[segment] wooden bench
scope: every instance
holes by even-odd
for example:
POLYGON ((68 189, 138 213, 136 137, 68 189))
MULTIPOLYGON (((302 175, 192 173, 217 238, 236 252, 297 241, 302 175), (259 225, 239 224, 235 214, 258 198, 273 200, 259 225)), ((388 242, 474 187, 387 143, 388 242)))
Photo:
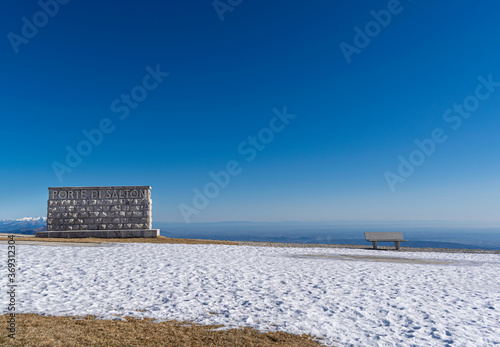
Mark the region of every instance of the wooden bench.
POLYGON ((400 242, 407 242, 403 238, 402 232, 364 232, 366 241, 371 242, 372 242, 374 250, 375 249, 377 249, 377 242, 394 242, 396 250, 400 250, 400 242))

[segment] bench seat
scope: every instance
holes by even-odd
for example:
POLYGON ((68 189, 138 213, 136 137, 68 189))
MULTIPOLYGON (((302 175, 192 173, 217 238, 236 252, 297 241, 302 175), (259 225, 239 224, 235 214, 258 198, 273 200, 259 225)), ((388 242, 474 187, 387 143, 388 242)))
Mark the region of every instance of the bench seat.
POLYGON ((408 241, 403 238, 402 232, 364 232, 366 241, 371 242, 372 242, 373 246, 374 249, 378 249, 377 247, 377 243, 380 242, 394 242, 396 250, 400 250, 400 242, 404 242, 408 241))

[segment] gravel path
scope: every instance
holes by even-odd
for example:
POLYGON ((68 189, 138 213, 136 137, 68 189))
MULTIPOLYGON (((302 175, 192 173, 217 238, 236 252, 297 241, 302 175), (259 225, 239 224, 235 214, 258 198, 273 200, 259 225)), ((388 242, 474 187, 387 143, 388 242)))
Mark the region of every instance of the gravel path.
MULTIPOLYGON (((314 244, 292 243, 259 242, 251 241, 237 241, 238 245, 246 246, 269 247, 282 247, 305 248, 340 248, 373 250, 371 245, 336 244, 314 244)), ((399 251, 395 251, 394 246, 380 246, 379 244, 378 249, 382 251, 409 252, 432 252, 455 253, 465 253, 488 254, 500 254, 500 250, 463 249, 435 248, 423 248, 401 247, 399 251)))

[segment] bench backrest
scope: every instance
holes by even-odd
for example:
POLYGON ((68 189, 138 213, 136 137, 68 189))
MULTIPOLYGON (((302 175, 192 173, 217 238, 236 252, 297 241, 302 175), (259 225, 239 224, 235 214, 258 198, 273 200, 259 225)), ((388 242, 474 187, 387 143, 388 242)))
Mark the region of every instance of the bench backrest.
POLYGON ((364 232, 366 241, 404 241, 403 237, 402 232, 364 232))

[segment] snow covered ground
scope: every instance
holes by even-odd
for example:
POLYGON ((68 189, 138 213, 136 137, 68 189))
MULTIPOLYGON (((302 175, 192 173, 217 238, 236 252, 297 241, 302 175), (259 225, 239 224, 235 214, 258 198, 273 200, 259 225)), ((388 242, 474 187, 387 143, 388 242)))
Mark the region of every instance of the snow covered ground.
MULTIPOLYGON (((300 334, 305 333, 322 338, 323 343, 331 345, 378 346, 488 346, 500 344, 500 256, 492 254, 406 253, 350 249, 282 248, 212 245, 132 244, 112 244, 108 247, 58 247, 17 245, 18 277, 17 300, 19 313, 34 313, 56 315, 95 315, 105 318, 115 318, 119 315, 156 318, 162 320, 190 320, 204 324, 223 324, 228 327, 248 326, 263 330, 278 330, 300 334)), ((2 260, 0 264, 0 286, 7 289, 7 245, 0 245, 2 260)), ((7 303, 6 289, 3 302, 7 303)), ((1 311, 8 313, 4 304, 1 311)))

